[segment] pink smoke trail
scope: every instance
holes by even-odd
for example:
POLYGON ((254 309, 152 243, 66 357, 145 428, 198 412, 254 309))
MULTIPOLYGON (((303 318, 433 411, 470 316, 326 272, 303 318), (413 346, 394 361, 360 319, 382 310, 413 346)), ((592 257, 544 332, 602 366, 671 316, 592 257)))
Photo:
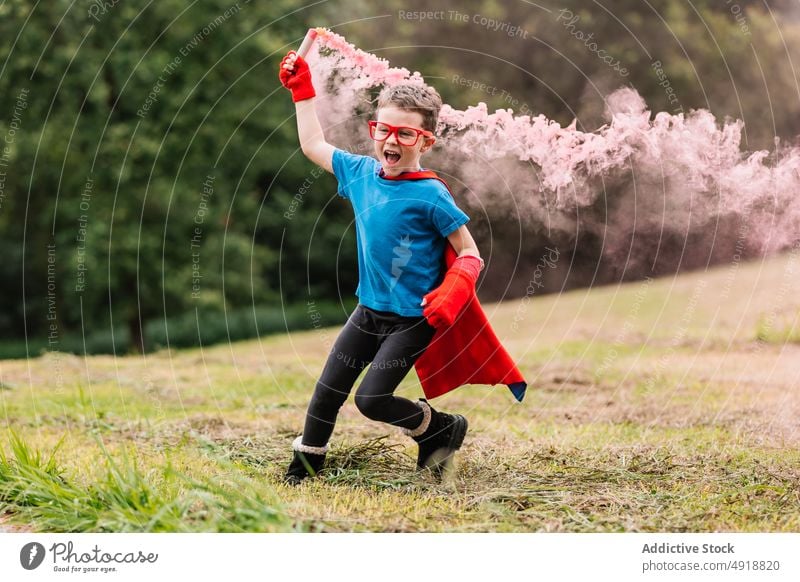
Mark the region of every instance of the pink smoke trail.
MULTIPOLYGON (((696 226, 725 215, 739 214, 752 224, 747 233, 748 242, 767 253, 787 247, 799 238, 800 222, 800 153, 796 147, 779 152, 741 152, 742 120, 727 120, 721 125, 708 110, 695 110, 687 115, 662 112, 652 115, 642 97, 632 88, 622 88, 607 97, 607 124, 592 133, 576 130, 576 120, 566 128, 544 116, 514 115, 511 109, 500 109, 490 114, 484 102, 461 111, 445 104, 440 113, 438 132, 448 152, 456 152, 485 164, 495 160, 513 159, 534 164, 540 170, 534 173, 529 166, 514 173, 514 184, 528 196, 544 196, 548 213, 588 208, 606 194, 599 181, 617 183, 633 172, 645 178, 639 182, 659 187, 637 192, 635 185, 619 196, 625 199, 614 216, 605 216, 602 221, 629 230, 642 228, 642 224, 631 225, 625 214, 625 205, 636 197, 659 196, 660 211, 641 214, 644 225, 670 222, 677 226, 688 218, 696 226)), ((405 82, 425 84, 420 73, 390 66, 388 61, 361 50, 330 30, 318 29, 317 44, 308 57, 317 84, 333 98, 326 101, 321 115, 328 126, 338 126, 353 117, 370 89, 405 82)), ((487 174, 475 171, 473 177, 487 174)))

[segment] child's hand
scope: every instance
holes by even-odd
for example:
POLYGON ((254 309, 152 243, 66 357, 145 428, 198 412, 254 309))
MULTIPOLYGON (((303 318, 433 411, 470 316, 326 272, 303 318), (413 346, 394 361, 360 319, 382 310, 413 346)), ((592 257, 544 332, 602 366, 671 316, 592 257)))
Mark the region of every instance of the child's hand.
POLYGON ((305 60, 293 51, 289 51, 285 57, 281 61, 279 73, 279 78, 283 86, 291 91, 293 100, 295 102, 315 97, 315 92, 312 81, 309 67, 305 60))
POLYGON ((456 318, 475 293, 475 286, 480 270, 480 259, 474 256, 466 255, 456 259, 447 272, 440 286, 424 296, 421 305, 425 307, 423 314, 434 328, 448 327, 453 324, 456 318))

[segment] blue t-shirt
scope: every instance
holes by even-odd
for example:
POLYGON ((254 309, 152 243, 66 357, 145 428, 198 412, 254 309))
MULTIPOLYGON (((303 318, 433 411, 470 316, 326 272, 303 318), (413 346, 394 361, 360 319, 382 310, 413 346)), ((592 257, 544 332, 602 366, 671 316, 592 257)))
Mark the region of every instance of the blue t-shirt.
POLYGON ((410 180, 391 180, 379 176, 381 165, 374 157, 352 154, 340 149, 335 149, 332 161, 333 170, 339 184, 338 194, 351 202, 355 215, 359 271, 359 283, 356 292, 361 304, 376 310, 393 312, 403 316, 419 316, 423 315, 422 297, 441 283, 445 237, 469 221, 469 217, 457 207, 447 188, 436 179, 410 180))

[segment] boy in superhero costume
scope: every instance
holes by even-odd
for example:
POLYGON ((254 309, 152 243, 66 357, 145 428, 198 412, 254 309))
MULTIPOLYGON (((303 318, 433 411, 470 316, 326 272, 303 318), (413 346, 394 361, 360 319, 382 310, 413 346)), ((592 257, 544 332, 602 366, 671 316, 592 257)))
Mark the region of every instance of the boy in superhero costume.
POLYGON ((351 202, 355 213, 359 267, 358 304, 335 341, 308 407, 303 434, 293 441, 293 456, 284 481, 295 485, 322 469, 338 413, 363 369, 369 368, 355 395, 356 406, 367 418, 395 425, 419 444, 417 468, 429 468, 440 475, 462 444, 469 425, 463 415, 438 412, 426 401, 467 383, 507 384, 518 401, 522 400, 526 385, 519 371, 494 334, 475 295, 475 285, 484 263, 466 224, 470 218, 457 207, 447 185, 433 172, 420 168, 420 157, 435 144, 434 133, 442 101, 435 89, 407 83, 386 88, 380 94, 375 118, 367 124, 376 157, 351 154, 326 142, 316 113, 311 73, 304 59, 291 50, 281 62, 279 77, 295 101, 299 139, 303 153, 316 164, 335 175, 339 183, 338 194, 351 202), (414 364, 427 398, 415 402, 394 395, 394 391, 414 364))

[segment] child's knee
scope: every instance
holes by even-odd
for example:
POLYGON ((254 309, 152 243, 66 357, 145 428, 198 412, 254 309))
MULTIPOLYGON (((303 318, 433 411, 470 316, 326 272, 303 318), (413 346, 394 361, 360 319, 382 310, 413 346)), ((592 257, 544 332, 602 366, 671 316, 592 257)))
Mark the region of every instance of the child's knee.
POLYGON ((385 405, 386 397, 370 394, 363 391, 358 391, 355 396, 355 404, 358 410, 365 416, 373 420, 381 420, 383 416, 383 412, 385 405))

